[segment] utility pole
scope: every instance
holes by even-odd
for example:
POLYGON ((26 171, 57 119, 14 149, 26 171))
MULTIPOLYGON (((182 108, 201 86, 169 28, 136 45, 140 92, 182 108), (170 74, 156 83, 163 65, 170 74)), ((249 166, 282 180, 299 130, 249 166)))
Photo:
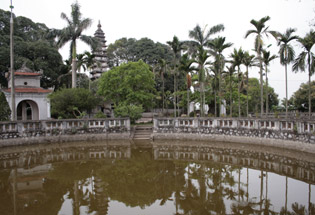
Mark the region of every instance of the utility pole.
POLYGON ((11 0, 11 4, 10 7, 11 11, 10 26, 10 56, 11 78, 10 82, 11 80, 11 120, 14 121, 16 120, 16 116, 15 101, 15 91, 14 74, 14 65, 13 40, 13 11, 12 0, 11 0))

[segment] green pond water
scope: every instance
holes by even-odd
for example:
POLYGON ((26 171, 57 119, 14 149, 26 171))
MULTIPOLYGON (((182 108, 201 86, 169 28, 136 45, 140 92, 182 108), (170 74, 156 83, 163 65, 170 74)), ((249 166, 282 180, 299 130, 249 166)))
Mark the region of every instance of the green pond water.
POLYGON ((48 144, 0 148, 0 214, 21 214, 66 215, 70 214, 149 215, 164 215, 189 214, 193 215, 224 214, 315 214, 315 156, 307 153, 301 153, 274 148, 227 143, 214 143, 186 141, 133 142, 124 141, 105 141, 101 142, 83 142, 56 144, 48 144))

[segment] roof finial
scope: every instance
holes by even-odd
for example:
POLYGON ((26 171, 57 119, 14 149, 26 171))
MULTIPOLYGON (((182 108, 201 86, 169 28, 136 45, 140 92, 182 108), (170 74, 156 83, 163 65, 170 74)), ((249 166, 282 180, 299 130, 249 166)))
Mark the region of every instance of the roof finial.
POLYGON ((101 28, 100 20, 99 19, 98 28, 101 28))

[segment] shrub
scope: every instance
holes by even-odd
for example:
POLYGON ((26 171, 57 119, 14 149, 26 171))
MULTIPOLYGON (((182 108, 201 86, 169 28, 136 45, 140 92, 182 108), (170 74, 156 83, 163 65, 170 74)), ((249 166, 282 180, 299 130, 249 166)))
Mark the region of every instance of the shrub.
POLYGON ((107 118, 107 116, 102 112, 101 111, 97 112, 94 116, 94 118, 107 118))
POLYGON ((11 111, 8 103, 3 92, 0 92, 0 121, 9 121, 10 119, 11 111))
POLYGON ((114 112, 116 117, 129 117, 131 122, 131 123, 135 123, 136 120, 141 118, 142 115, 141 115, 144 110, 143 109, 141 105, 118 105, 120 106, 116 106, 114 112))

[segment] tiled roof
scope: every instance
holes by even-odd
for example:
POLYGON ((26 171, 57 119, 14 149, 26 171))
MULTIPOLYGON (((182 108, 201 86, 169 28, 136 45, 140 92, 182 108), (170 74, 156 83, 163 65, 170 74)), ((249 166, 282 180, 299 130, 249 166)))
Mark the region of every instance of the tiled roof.
POLYGON ((14 72, 15 75, 20 76, 40 76, 41 74, 40 73, 26 72, 14 72))
MULTIPOLYGON (((53 91, 51 90, 40 88, 28 88, 16 87, 15 90, 16 93, 49 93, 53 91)), ((8 89, 4 89, 4 91, 10 93, 11 91, 11 90, 9 87, 8 89)))

